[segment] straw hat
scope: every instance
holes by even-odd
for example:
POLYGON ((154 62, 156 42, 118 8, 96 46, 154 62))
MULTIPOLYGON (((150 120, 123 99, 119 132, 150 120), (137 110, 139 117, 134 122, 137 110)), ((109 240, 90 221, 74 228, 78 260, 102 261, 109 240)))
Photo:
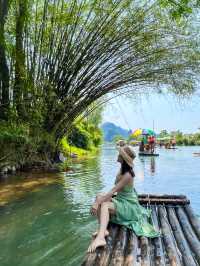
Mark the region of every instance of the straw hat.
POLYGON ((133 160, 135 159, 136 155, 135 153, 130 146, 126 145, 125 145, 123 146, 122 146, 118 148, 119 152, 119 156, 120 154, 125 162, 126 161, 127 164, 131 167, 133 167, 133 160))
POLYGON ((118 140, 116 144, 119 148, 119 146, 122 147, 126 145, 126 141, 124 140, 118 140))

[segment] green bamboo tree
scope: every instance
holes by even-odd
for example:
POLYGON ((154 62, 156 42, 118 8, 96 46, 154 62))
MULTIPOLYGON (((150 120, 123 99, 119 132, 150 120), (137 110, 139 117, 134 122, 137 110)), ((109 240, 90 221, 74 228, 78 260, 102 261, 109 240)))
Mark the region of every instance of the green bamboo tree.
MULTIPOLYGON (((0 12, 0 55, 2 59, 0 63, 1 119, 5 118, 5 113, 9 122, 26 125, 29 129, 29 134, 38 146, 38 152, 45 152, 50 158, 58 147, 61 139, 73 126, 73 122, 94 108, 92 104, 96 101, 101 101, 103 96, 112 92, 127 90, 133 93, 151 87, 158 91, 166 88, 179 95, 186 95, 191 93, 195 90, 199 73, 199 53, 198 38, 189 14, 189 2, 183 1, 175 2, 185 7, 179 19, 172 19, 173 14, 169 5, 163 7, 163 1, 97 0, 31 0, 13 0, 10 4, 5 0, 0 0, 4 7, 0 12), (184 18, 187 12, 187 19, 184 18)), ((172 0, 167 3, 173 5, 172 0)), ((194 8, 194 3, 190 8, 194 8)))

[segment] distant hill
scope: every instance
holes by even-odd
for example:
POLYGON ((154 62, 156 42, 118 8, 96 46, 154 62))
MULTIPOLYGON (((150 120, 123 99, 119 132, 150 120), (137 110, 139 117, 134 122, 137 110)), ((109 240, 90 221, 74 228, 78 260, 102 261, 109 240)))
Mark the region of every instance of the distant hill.
POLYGON ((109 142, 113 141, 114 137, 118 135, 123 136, 121 137, 127 138, 129 134, 129 130, 124 129, 118 126, 113 123, 109 122, 105 122, 107 123, 102 124, 101 129, 103 130, 104 140, 109 142))

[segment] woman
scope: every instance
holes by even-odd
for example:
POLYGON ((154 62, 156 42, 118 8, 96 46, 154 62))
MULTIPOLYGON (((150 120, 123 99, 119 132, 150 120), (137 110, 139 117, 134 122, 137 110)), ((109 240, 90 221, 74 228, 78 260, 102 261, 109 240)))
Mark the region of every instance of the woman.
POLYGON ((97 197, 94 203, 91 208, 91 214, 98 216, 99 224, 99 228, 98 232, 94 233, 95 238, 90 245, 87 252, 94 252, 97 247, 106 245, 105 235, 108 235, 107 226, 110 221, 118 224, 123 225, 130 229, 134 231, 137 236, 144 236, 152 238, 157 237, 161 234, 155 230, 152 225, 145 221, 149 217, 151 212, 143 207, 139 204, 137 194, 134 188, 134 182, 133 161, 135 157, 135 154, 129 146, 125 145, 119 148, 119 153, 117 161, 121 164, 120 172, 117 176, 115 186, 109 192, 104 194, 97 197), (117 193, 117 194, 114 198, 113 196, 117 193))

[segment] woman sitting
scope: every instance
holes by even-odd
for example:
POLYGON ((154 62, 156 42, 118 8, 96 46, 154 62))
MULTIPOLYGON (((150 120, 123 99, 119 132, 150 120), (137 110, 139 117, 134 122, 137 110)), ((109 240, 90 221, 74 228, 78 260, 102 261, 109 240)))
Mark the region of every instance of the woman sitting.
POLYGON ((91 214, 97 216, 99 221, 99 230, 93 234, 95 238, 90 245, 87 252, 94 252, 97 247, 106 245, 105 236, 109 234, 107 228, 109 221, 118 224, 123 225, 130 229, 134 231, 137 236, 144 236, 152 238, 157 237, 161 234, 155 230, 152 225, 147 222, 147 217, 150 217, 151 211, 146 209, 142 206, 139 203, 137 194, 134 188, 134 182, 133 161, 135 157, 135 154, 129 146, 125 145, 119 148, 119 153, 117 161, 121 164, 120 171, 116 178, 116 184, 108 193, 102 194, 97 196, 95 201, 91 208, 91 214), (112 196, 116 194, 115 198, 112 196))

